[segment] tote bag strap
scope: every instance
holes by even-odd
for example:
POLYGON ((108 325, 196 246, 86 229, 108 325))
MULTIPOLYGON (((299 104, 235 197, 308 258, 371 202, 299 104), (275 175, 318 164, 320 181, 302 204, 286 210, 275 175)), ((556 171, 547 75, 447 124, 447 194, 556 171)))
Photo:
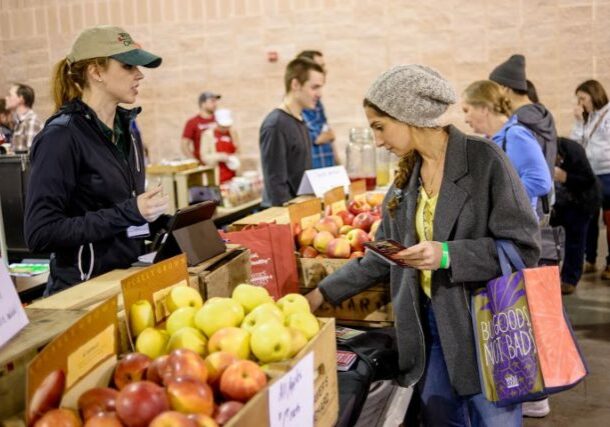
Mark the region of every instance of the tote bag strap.
POLYGON ((526 268, 524 263, 512 242, 508 240, 496 240, 496 245, 501 269, 503 275, 509 275, 513 270, 513 266, 517 270, 522 270, 526 268))

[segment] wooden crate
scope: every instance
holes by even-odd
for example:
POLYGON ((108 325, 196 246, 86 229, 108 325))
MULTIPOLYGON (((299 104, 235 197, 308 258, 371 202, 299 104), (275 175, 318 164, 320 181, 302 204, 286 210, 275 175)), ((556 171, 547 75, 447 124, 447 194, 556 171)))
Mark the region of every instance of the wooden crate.
POLYGON ((248 283, 251 276, 250 251, 243 247, 233 251, 230 255, 209 266, 206 270, 200 271, 198 275, 199 279, 199 290, 206 300, 213 297, 230 297, 235 287, 241 283, 248 283))
MULTIPOLYGON (((393 324, 394 319, 389 288, 389 284, 379 284, 352 297, 336 307, 324 302, 315 314, 322 317, 335 317, 337 322, 344 325, 381 327, 393 324)), ((345 265, 350 260, 338 259, 297 258, 297 266, 299 274, 300 290, 302 294, 306 294, 316 287, 327 276, 345 265)))
POLYGON ((26 307, 26 313, 30 323, 6 344, 0 352, 0 421, 24 410, 25 405, 25 390, 27 365, 45 345, 71 325, 84 314, 86 310, 67 310, 39 309, 26 307))

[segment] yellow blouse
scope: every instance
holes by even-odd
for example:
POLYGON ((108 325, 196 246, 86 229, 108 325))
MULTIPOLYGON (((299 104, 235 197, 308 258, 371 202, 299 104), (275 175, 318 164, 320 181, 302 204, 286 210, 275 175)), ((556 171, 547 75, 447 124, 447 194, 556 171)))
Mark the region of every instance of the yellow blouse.
MULTIPOLYGON (((415 220, 416 231, 419 242, 432 240, 433 236, 433 232, 434 216, 438 198, 438 193, 432 197, 429 197, 422 185, 418 197, 415 220)), ((432 271, 428 270, 420 270, 420 284, 426 295, 430 298, 431 296, 431 283, 432 271)))

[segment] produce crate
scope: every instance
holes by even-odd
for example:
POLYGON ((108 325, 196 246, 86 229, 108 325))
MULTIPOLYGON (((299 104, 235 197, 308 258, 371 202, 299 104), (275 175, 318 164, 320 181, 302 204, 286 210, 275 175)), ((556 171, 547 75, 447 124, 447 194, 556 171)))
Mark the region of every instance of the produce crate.
MULTIPOLYGON (((325 302, 314 314, 324 317, 334 317, 339 324, 354 326, 382 327, 392 325, 394 321, 389 284, 378 284, 354 296, 335 307, 325 302)), ((299 274, 300 290, 302 294, 306 294, 316 287, 325 277, 347 264, 351 260, 339 259, 313 258, 297 258, 297 266, 299 274)))

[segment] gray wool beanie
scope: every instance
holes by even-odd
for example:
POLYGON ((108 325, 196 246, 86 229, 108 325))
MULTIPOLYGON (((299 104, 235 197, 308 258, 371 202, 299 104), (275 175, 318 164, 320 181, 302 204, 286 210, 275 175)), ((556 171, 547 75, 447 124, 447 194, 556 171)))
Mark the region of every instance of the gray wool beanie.
POLYGON ((457 99, 455 92, 450 83, 436 71, 428 67, 414 64, 393 67, 379 76, 369 89, 366 95, 366 99, 396 119, 407 124, 419 127, 434 127, 438 125, 437 120, 447 109, 449 105, 455 103, 457 99))
POLYGON ((527 91, 527 85, 525 69, 525 56, 518 54, 513 55, 506 61, 497 66, 489 75, 489 79, 504 86, 517 90, 527 91))

